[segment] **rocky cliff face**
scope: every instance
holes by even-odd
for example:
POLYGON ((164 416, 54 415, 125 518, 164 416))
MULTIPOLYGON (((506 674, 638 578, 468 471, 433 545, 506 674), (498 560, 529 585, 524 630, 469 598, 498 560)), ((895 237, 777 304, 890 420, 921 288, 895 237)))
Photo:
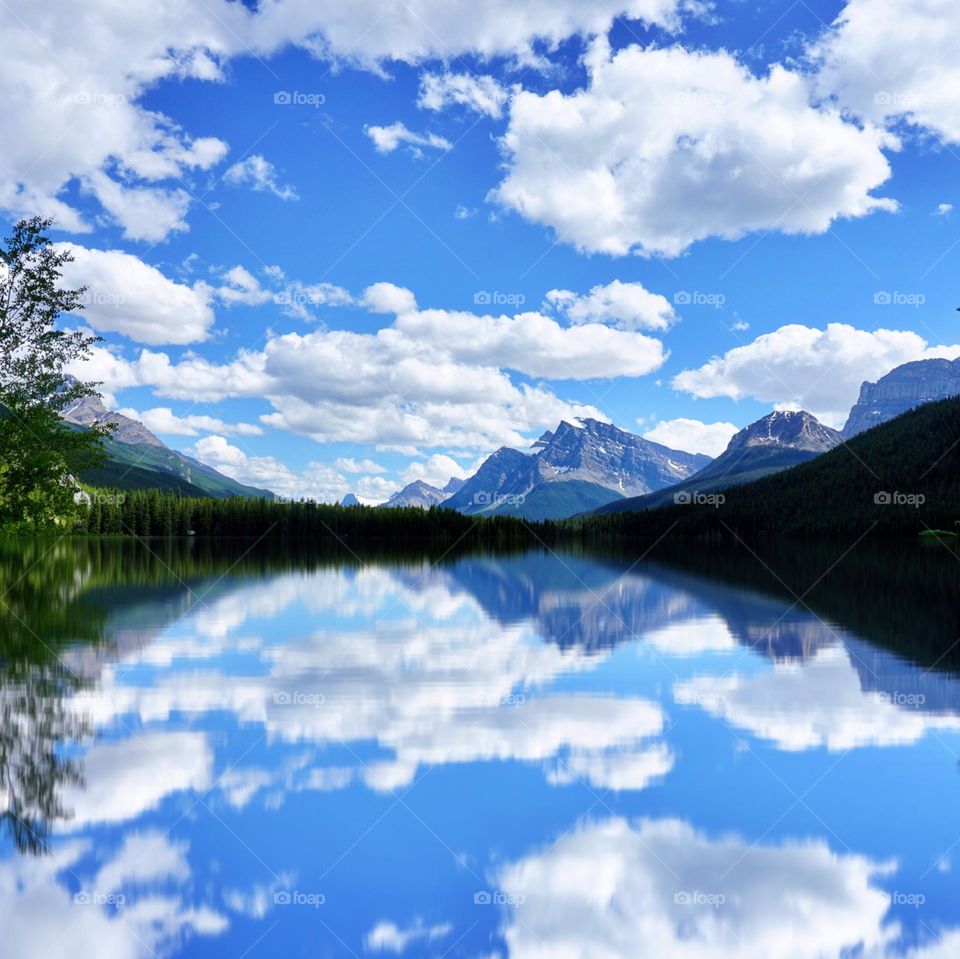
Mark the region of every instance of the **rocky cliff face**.
POLYGON ((76 425, 86 427, 113 425, 117 426, 111 435, 115 441, 130 445, 144 444, 164 448, 166 446, 140 422, 107 409, 98 396, 87 396, 61 413, 63 419, 76 425))
POLYGON ((932 359, 906 363, 894 369, 874 383, 866 382, 862 384, 858 401, 853 407, 842 432, 845 439, 897 416, 919 405, 960 394, 960 358, 954 360, 932 359))

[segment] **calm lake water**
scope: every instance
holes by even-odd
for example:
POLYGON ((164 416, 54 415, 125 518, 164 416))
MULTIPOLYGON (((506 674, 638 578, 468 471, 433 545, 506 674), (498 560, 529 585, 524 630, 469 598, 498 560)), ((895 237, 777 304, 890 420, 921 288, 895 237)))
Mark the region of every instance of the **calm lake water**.
POLYGON ((857 553, 828 552, 809 560, 703 555, 681 564, 569 555, 373 558, 288 556, 239 546, 220 555, 197 543, 47 542, 0 548, 0 822, 0 955, 28 959, 143 957, 561 957, 954 957, 960 954, 960 683, 951 674, 958 637, 956 556, 899 550, 895 559, 857 553))

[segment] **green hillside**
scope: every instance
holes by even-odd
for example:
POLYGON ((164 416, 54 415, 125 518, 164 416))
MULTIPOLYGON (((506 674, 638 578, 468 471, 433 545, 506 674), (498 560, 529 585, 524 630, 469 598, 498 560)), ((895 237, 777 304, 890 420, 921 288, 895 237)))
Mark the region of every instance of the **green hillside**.
POLYGON ((560 519, 591 510, 598 506, 623 499, 620 495, 605 487, 582 480, 568 480, 542 483, 526 495, 522 503, 511 505, 506 504, 491 512, 497 515, 516 516, 532 520, 560 519))
POLYGON ((125 444, 107 436, 103 444, 108 458, 99 467, 81 472, 79 479, 92 486, 124 490, 158 489, 181 492, 185 495, 201 497, 228 498, 236 496, 273 499, 272 492, 244 485, 189 457, 165 447, 148 444, 125 444))

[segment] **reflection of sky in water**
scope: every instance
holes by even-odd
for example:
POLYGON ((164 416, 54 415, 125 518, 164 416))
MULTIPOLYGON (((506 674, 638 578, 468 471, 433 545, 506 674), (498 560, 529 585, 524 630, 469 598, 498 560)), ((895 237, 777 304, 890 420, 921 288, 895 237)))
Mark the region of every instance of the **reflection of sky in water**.
POLYGON ((92 681, 66 704, 98 732, 81 750, 85 784, 64 786, 63 803, 74 815, 56 826, 50 856, 17 855, 7 843, 0 864, 0 955, 37 957, 418 955, 548 957, 791 957, 912 955, 924 959, 960 955, 960 918, 953 883, 960 693, 938 676, 935 703, 926 701, 924 672, 781 603, 652 570, 627 574, 590 560, 464 560, 441 568, 373 566, 242 580, 168 624, 158 603, 152 624, 139 601, 136 626, 116 614, 113 651, 70 650, 65 660, 92 681))

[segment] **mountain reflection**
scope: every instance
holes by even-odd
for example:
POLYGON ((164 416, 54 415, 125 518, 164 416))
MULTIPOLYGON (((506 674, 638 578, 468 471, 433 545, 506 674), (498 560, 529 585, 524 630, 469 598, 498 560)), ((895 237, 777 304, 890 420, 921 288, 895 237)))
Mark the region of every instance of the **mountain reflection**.
MULTIPOLYGON (((76 922, 105 945, 102 955, 203 954, 212 936, 237 956, 278 922, 269 954, 309 940, 320 954, 351 955, 398 943, 459 957, 633 956, 638 943, 657 943, 656 954, 700 957, 940 956, 960 941, 950 906, 931 917, 904 909, 902 898, 949 881, 954 814, 943 796, 943 773, 960 741, 960 685, 946 667, 953 613, 917 606, 910 634, 893 601, 876 599, 884 615, 865 609, 882 590, 873 561, 838 577, 838 590, 860 583, 862 602, 818 589, 796 602, 829 560, 819 555, 777 577, 733 557, 722 576, 707 574, 704 557, 634 561, 565 554, 347 557, 316 552, 299 555, 194 541, 150 543, 69 540, 0 547, 0 807, 9 837, 0 848, 0 921, 19 955, 67 954, 55 944, 76 922), (896 793, 805 791, 841 762, 857 763, 857 776, 903 777, 896 793), (322 914, 280 908, 283 889, 320 890, 345 902, 347 877, 355 879, 348 907, 322 914), (369 902, 361 878, 380 871, 382 891, 369 902), (24 919, 42 901, 50 937, 24 919), (485 913, 472 899, 483 889, 499 891, 485 913), (77 895, 105 900, 78 914, 77 895), (863 820, 888 824, 874 835, 858 826, 863 820), (901 804, 888 821, 875 803, 901 804), (910 816, 920 795, 926 816, 910 816)), ((951 555, 923 553, 915 576, 942 582, 954 575, 951 555)))

